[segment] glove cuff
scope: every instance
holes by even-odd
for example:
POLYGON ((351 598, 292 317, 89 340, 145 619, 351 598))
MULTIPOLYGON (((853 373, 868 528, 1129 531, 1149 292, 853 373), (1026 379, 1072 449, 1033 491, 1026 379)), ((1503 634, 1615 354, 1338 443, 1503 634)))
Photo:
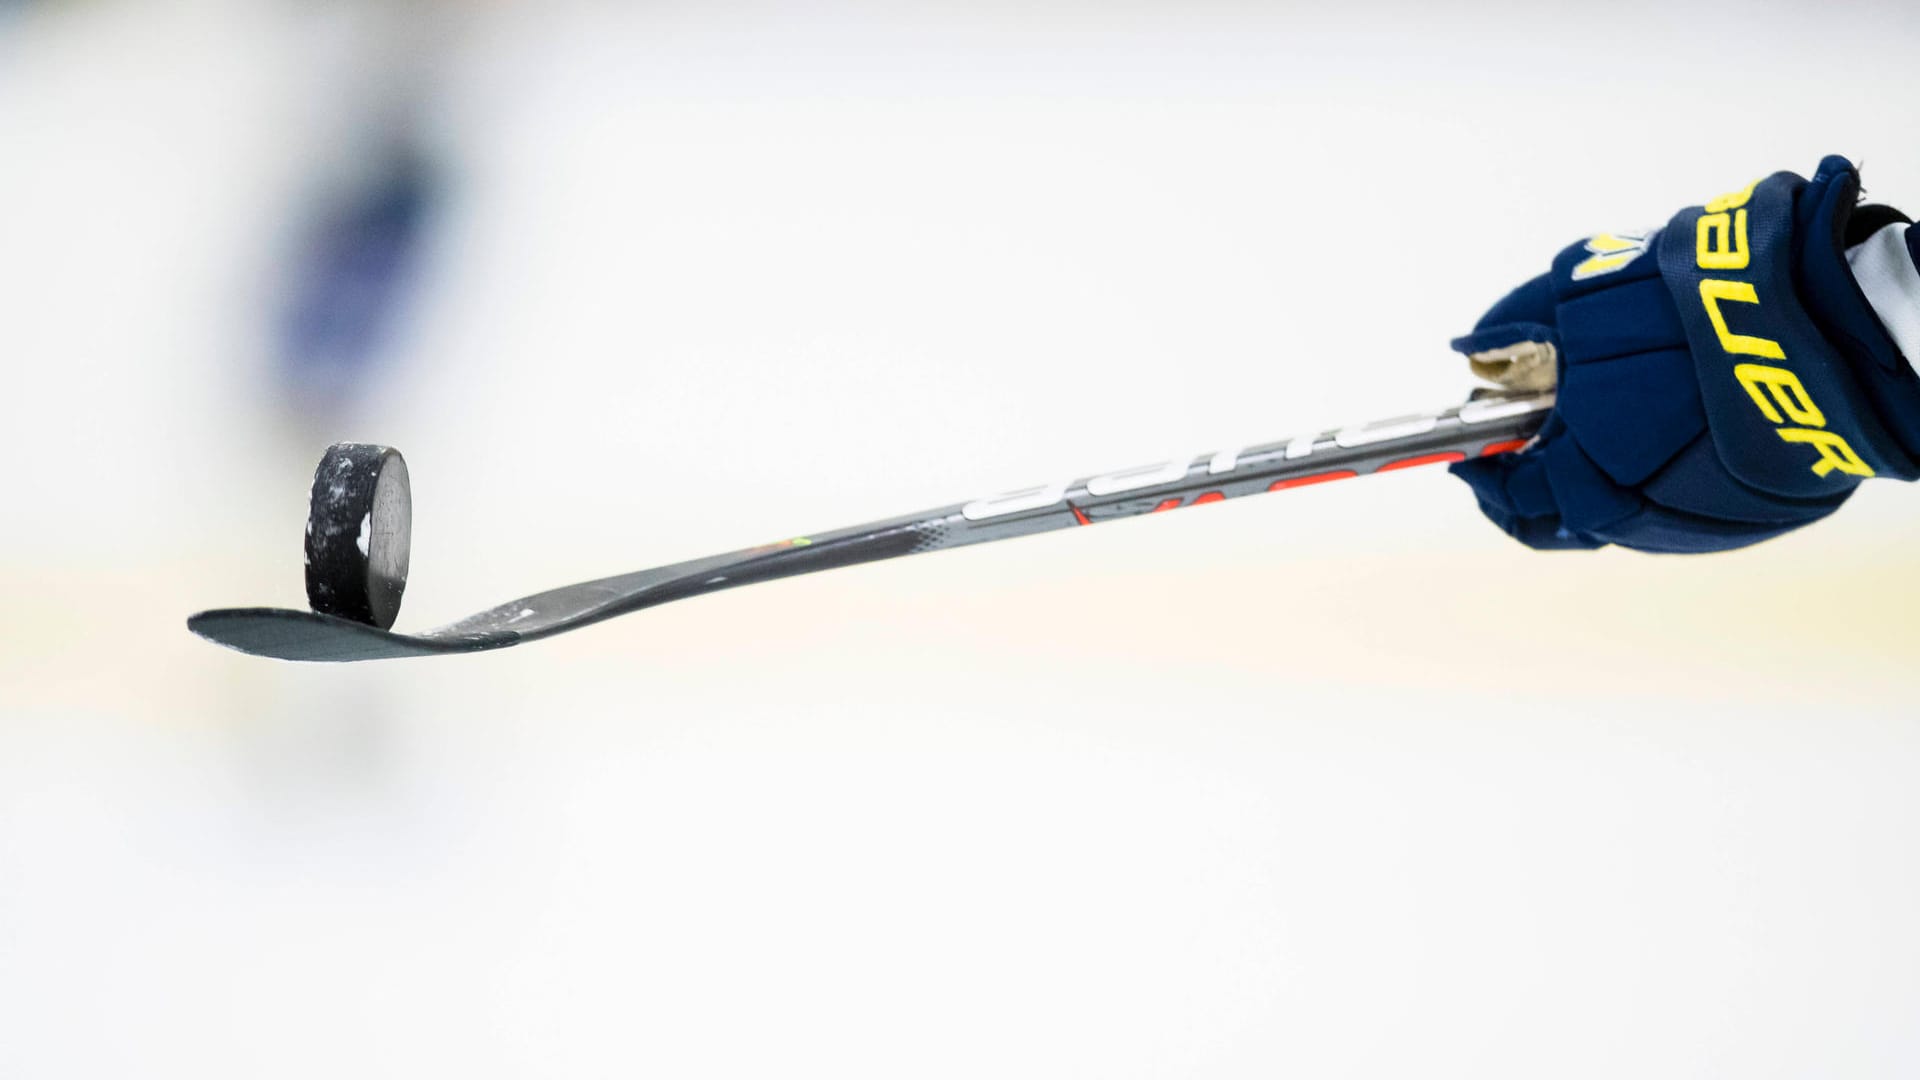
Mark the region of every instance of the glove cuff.
MULTIPOLYGON (((1920 362, 1920 348, 1906 348, 1895 338, 1878 305, 1869 300, 1849 261, 1847 250, 1891 225, 1908 223, 1906 216, 1887 206, 1858 204, 1861 189, 1858 171, 1846 158, 1837 155, 1824 158, 1813 178, 1795 194, 1793 284, 1823 336, 1838 350, 1865 394, 1859 412, 1876 421, 1908 462, 1920 461, 1920 377, 1911 361, 1920 362)), ((1914 470, 1896 466, 1882 474, 1913 480, 1914 470)), ((1885 303, 1890 310, 1903 306, 1889 297, 1885 303)))
POLYGON ((1920 473, 1913 452, 1895 432, 1920 433, 1920 384, 1872 313, 1845 260, 1842 240, 1858 194, 1858 175, 1844 158, 1829 157, 1811 182, 1784 172, 1676 216, 1657 242, 1661 275, 1677 306, 1691 347, 1715 445, 1728 470, 1750 487, 1788 498, 1818 498, 1844 493, 1866 476, 1887 475, 1910 480, 1920 473))

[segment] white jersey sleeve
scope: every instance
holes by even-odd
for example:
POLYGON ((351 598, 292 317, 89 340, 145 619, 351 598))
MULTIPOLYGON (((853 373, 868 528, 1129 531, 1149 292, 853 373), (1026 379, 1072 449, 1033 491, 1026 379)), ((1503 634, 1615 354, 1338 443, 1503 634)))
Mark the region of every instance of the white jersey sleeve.
POLYGON ((1890 224, 1847 252, 1847 258, 1856 280, 1880 321, 1910 364, 1920 368, 1920 242, 1920 234, 1905 224, 1890 224))

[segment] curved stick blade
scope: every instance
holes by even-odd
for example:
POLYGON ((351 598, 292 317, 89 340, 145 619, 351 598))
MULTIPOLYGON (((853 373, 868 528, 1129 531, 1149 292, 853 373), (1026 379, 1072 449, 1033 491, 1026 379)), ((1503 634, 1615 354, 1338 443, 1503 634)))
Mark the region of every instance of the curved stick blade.
POLYGON ((301 661, 343 662, 477 651, 512 646, 522 638, 510 630, 427 638, 381 630, 364 624, 315 612, 276 608, 213 609, 189 617, 188 628, 209 641, 250 655, 301 661))

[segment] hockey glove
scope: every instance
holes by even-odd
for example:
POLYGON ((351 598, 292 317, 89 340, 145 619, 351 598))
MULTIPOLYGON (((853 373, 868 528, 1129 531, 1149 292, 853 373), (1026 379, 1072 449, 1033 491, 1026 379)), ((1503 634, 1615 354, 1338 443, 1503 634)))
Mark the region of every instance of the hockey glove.
POLYGON ((1828 156, 1810 181, 1785 171, 1674 217, 1663 230, 1597 236, 1561 251, 1549 272, 1511 292, 1452 347, 1471 358, 1476 371, 1516 387, 1558 384, 1557 405, 1539 435, 1519 452, 1454 465, 1491 520, 1534 548, 1596 548, 1610 543, 1655 552, 1702 552, 1735 548, 1771 538, 1830 514, 1869 476, 1911 480, 1920 474, 1920 382, 1908 360, 1920 361, 1914 326, 1920 325, 1920 228, 1901 230, 1907 218, 1885 207, 1858 205, 1859 175, 1847 159, 1828 156))

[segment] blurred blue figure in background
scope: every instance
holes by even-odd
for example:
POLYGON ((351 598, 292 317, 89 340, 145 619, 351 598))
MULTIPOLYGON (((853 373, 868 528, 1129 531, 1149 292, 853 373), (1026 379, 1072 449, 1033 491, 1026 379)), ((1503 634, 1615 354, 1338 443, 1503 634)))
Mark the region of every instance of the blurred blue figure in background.
POLYGON ((347 406, 380 360, 415 290, 421 251, 434 218, 439 186, 437 172, 418 143, 405 137, 395 140, 363 181, 321 203, 295 254, 277 330, 282 380, 297 409, 322 416, 347 406))
POLYGON ((457 178, 438 139, 446 129, 437 109, 475 8, 442 0, 298 0, 281 8, 292 19, 296 124, 297 186, 278 259, 276 299, 269 311, 273 375, 285 405, 305 420, 330 430, 367 398, 386 366, 404 360, 409 313, 430 283, 426 257, 446 205, 444 193, 457 178))
MULTIPOLYGON (((423 117, 438 98, 450 60, 476 8, 443 0, 283 0, 183 8, 170 19, 132 0, 87 4, 54 0, 0 0, 0 46, 8 47, 42 29, 49 43, 112 38, 112 29, 147 13, 154 34, 220 35, 209 27, 231 27, 231 41, 274 52, 271 75, 252 85, 267 100, 258 113, 276 115, 291 135, 279 144, 291 159, 283 171, 262 171, 290 188, 267 196, 290 228, 261 238, 274 247, 271 298, 248 314, 261 320, 272 354, 261 358, 284 404, 296 415, 329 428, 363 396, 384 359, 398 359, 399 333, 421 282, 422 260, 449 171, 429 136, 435 124, 423 117)), ((248 78, 242 65, 221 78, 248 78)), ((58 54, 58 46, 41 43, 42 54, 58 54)))

